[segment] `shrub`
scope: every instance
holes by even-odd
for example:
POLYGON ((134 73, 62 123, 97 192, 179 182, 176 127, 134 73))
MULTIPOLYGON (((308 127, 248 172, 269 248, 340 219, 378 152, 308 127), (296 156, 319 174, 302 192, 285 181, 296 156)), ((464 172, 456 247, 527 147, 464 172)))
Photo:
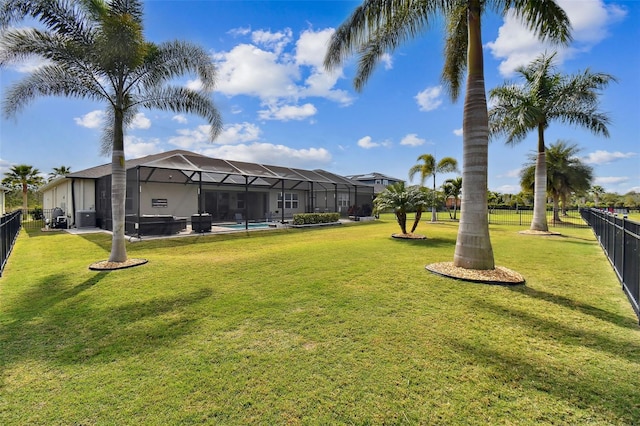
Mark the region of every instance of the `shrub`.
POLYGON ((301 213, 294 215, 293 220, 294 225, 320 224, 321 223, 331 223, 338 222, 340 217, 340 213, 301 213))

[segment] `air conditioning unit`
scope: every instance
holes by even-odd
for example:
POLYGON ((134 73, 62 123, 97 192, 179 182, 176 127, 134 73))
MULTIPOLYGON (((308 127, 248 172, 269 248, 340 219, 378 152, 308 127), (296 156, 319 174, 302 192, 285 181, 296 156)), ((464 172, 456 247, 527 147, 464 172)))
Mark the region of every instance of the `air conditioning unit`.
POLYGON ((92 210, 77 210, 76 213, 76 219, 75 223, 77 228, 92 228, 96 227, 96 212, 92 210))

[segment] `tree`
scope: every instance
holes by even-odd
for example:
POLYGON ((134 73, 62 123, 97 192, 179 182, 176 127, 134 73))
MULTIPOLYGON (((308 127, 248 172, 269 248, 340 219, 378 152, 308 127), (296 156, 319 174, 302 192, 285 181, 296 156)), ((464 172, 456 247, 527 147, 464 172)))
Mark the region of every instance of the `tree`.
POLYGON ((417 186, 412 186, 406 187, 404 182, 399 182, 390 185, 376 197, 374 201, 375 211, 378 213, 388 209, 392 210, 401 229, 402 234, 408 234, 406 227, 407 217, 407 213, 415 210, 416 216, 411 231, 412 234, 417 227, 420 220, 421 213, 426 203, 424 192, 417 186))
MULTIPOLYGON (((436 192, 436 173, 442 173, 457 172, 457 160, 451 157, 443 157, 440 161, 436 161, 435 157, 430 154, 424 154, 418 157, 417 161, 422 162, 411 167, 409 171, 409 179, 412 180, 416 174, 420 174, 420 185, 424 186, 427 177, 432 176, 433 178, 433 191, 436 192)), ((437 215, 435 202, 433 202, 431 206, 432 210, 432 216, 431 221, 434 222, 437 220, 437 215)))
POLYGON ((594 205, 596 208, 600 204, 600 200, 603 194, 604 196, 605 192, 605 191, 603 187, 598 185, 595 185, 590 188, 589 192, 590 192, 594 199, 594 205))
POLYGON ((127 258, 124 234, 125 216, 126 176, 124 146, 124 132, 140 108, 155 108, 167 111, 199 114, 209 122, 211 139, 215 138, 221 128, 220 116, 209 94, 214 85, 215 68, 207 52, 200 47, 184 41, 173 41, 157 44, 146 41, 143 35, 143 2, 139 0, 98 0, 84 1, 46 0, 5 0, 0 7, 0 24, 4 30, 1 37, 0 66, 34 55, 47 59, 47 63, 10 88, 5 96, 4 115, 13 116, 37 96, 64 96, 104 102, 108 119, 102 142, 104 151, 111 153, 113 238, 109 262, 125 262, 127 258), (200 80, 202 89, 195 90, 171 84, 172 80, 187 73, 195 73, 200 80), (36 19, 44 29, 26 28, 6 29, 9 25, 26 18, 36 19))
POLYGON ((482 41, 481 34, 481 16, 483 11, 492 10, 503 16, 509 11, 519 18, 540 37, 555 42, 567 43, 571 40, 569 20, 565 12, 552 0, 365 0, 337 29, 332 36, 324 62, 326 69, 333 69, 355 53, 360 56, 354 84, 357 91, 361 90, 373 71, 379 59, 386 53, 391 52, 406 40, 417 36, 430 26, 441 22, 439 16, 444 15, 446 36, 442 80, 452 100, 456 100, 462 87, 462 77, 466 70, 467 74, 463 119, 463 167, 462 212, 453 262, 455 266, 471 269, 490 270, 495 268, 493 252, 489 235, 487 211, 488 125, 487 105, 485 91, 482 41))
POLYGON ((39 170, 29 165, 22 164, 11 167, 10 171, 5 173, 5 177, 2 181, 2 184, 14 187, 19 187, 22 192, 22 209, 26 211, 28 208, 28 193, 29 189, 37 189, 37 187, 43 183, 43 179, 39 174, 39 170))
POLYGON ((71 167, 66 166, 62 166, 53 168, 52 172, 49 173, 49 177, 48 180, 50 181, 58 177, 65 176, 71 173, 71 167))
MULTIPOLYGON (((576 144, 571 145, 564 141, 560 140, 550 146, 546 150, 547 175, 546 192, 553 198, 553 223, 561 221, 559 214, 560 201, 566 210, 566 201, 572 192, 587 190, 590 186, 593 178, 593 171, 591 167, 583 163, 576 155, 581 151, 576 144)), ((530 162, 525 167, 521 173, 521 183, 523 187, 531 187, 535 182, 536 174, 535 170, 537 163, 537 154, 530 156, 530 162)))
POLYGON ((457 207, 459 198, 462 190, 462 180, 461 176, 456 178, 446 180, 443 185, 443 190, 445 194, 446 199, 453 198, 454 201, 453 205, 454 209, 452 220, 456 220, 457 207))
POLYGON ((609 119, 606 114, 598 111, 598 97, 600 90, 616 79, 605 73, 592 73, 588 70, 569 76, 555 72, 554 54, 543 54, 527 66, 518 68, 516 72, 523 78, 524 84, 508 82, 488 92, 495 105, 489 110, 490 130, 493 135, 506 135, 506 143, 512 145, 521 142, 530 131, 537 130, 538 137, 534 192, 534 212, 530 229, 537 231, 548 231, 546 212, 546 176, 548 167, 545 161, 545 145, 544 132, 553 121, 584 127, 594 133, 609 137, 607 126, 609 119))

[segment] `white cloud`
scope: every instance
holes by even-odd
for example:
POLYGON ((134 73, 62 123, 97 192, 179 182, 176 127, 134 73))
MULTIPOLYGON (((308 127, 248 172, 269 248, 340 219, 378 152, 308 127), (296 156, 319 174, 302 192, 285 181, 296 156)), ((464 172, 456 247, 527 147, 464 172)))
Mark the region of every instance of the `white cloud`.
POLYGON ((439 107, 442 103, 441 95, 442 93, 442 86, 435 86, 433 87, 428 87, 424 90, 418 93, 415 97, 420 111, 429 111, 434 110, 439 107))
POLYGON ((499 69, 501 74, 506 77, 511 76, 516 68, 528 64, 540 54, 545 51, 558 51, 556 58, 560 64, 567 57, 581 51, 589 51, 591 47, 608 36, 608 28, 611 24, 624 18, 626 14, 625 10, 614 4, 607 4, 602 0, 557 0, 558 4, 564 9, 572 25, 573 44, 569 47, 554 46, 547 42, 540 42, 510 11, 505 17, 504 22, 495 41, 486 44, 494 57, 502 60, 499 69))
POLYGON ((595 177, 593 182, 597 185, 605 186, 606 185, 614 185, 627 182, 629 181, 629 177, 595 177))
POLYGON ((131 159, 140 158, 145 156, 163 152, 160 146, 160 142, 157 138, 151 139, 145 139, 132 136, 125 136, 125 154, 126 158, 131 159))
POLYGON ((11 168, 11 163, 5 160, 1 159, 0 160, 0 175, 4 175, 4 173, 8 172, 11 168))
POLYGON ((257 45, 261 45, 272 50, 279 55, 287 44, 291 43, 292 39, 292 31, 289 27, 282 31, 274 32, 259 30, 253 31, 251 39, 257 45))
POLYGON ((379 146, 379 144, 373 142, 371 137, 370 136, 366 136, 358 140, 357 145, 365 149, 368 149, 373 148, 379 146))
POLYGON ((188 80, 185 86, 187 88, 194 91, 198 91, 202 90, 204 86, 203 85, 202 81, 198 78, 194 80, 188 80))
POLYGON ((236 45, 230 52, 218 53, 213 55, 218 67, 217 91, 228 96, 243 95, 256 96, 264 100, 271 100, 279 98, 294 98, 297 92, 295 80, 299 78, 299 70, 295 64, 281 62, 279 57, 276 53, 263 50, 253 45, 245 44, 236 45))
POLYGON ((150 128, 151 124, 151 121, 143 114, 145 113, 137 113, 134 117, 133 121, 129 127, 132 129, 146 129, 150 128))
POLYGON ((315 106, 309 103, 300 106, 294 105, 285 105, 281 106, 273 105, 269 105, 267 110, 262 110, 258 111, 260 119, 267 120, 278 120, 282 121, 297 120, 303 120, 316 114, 317 110, 315 106))
POLYGON ((389 70, 393 68, 393 60, 390 54, 386 53, 385 53, 381 56, 380 60, 384 65, 384 69, 387 70, 389 70))
POLYGON ((453 130, 453 134, 457 136, 463 136, 463 130, 464 129, 461 128, 453 130))
POLYGON ((177 122, 181 124, 186 124, 188 121, 187 117, 181 114, 178 114, 174 116, 173 115, 172 120, 177 122))
POLYGON ((101 110, 94 110, 80 117, 75 117, 74 120, 79 126, 92 129, 100 128, 103 126, 105 118, 105 113, 101 110))
POLYGON ((287 29, 280 32, 256 31, 251 33, 252 44, 239 44, 229 51, 215 53, 213 57, 218 69, 217 91, 228 96, 245 95, 259 97, 264 104, 297 103, 299 99, 310 97, 322 97, 346 105, 354 101, 347 91, 335 89, 336 81, 343 77, 341 68, 329 73, 324 70, 323 61, 329 39, 335 30, 328 28, 319 31, 307 30, 302 32, 295 44, 295 48, 290 48, 293 39, 291 30, 287 29))
POLYGON ((240 27, 238 28, 232 29, 227 32, 229 34, 233 36, 244 36, 248 35, 251 31, 251 27, 242 28, 244 27, 240 27))
POLYGON ((513 169, 509 170, 505 173, 497 176, 499 178, 520 178, 521 167, 516 169, 513 169))
POLYGON ((203 149, 202 154, 216 158, 265 164, 276 164, 282 166, 305 168, 317 168, 330 163, 332 158, 330 152, 323 148, 316 148, 296 149, 279 144, 263 143, 256 142, 251 144, 227 145, 203 149))
POLYGON ((597 150, 597 151, 590 153, 584 158, 584 162, 588 164, 607 164, 617 160, 629 158, 633 157, 637 155, 637 153, 631 152, 623 153, 618 151, 614 152, 610 152, 602 150, 597 150))
POLYGON ((216 138, 215 143, 224 145, 229 144, 234 144, 250 142, 258 140, 262 130, 254 124, 246 122, 238 123, 227 125, 225 125, 220 135, 216 138))
POLYGON ((357 145, 361 147, 361 148, 368 149, 379 147, 387 147, 391 146, 391 141, 374 142, 370 136, 365 136, 357 141, 357 145))
POLYGON ((172 137, 167 141, 171 144, 187 150, 192 150, 205 143, 209 143, 209 137, 210 125, 200 125, 193 129, 179 129, 175 132, 179 135, 172 137))
POLYGON ((408 134, 400 141, 400 145, 411 146, 413 147, 420 146, 426 143, 426 140, 418 137, 417 134, 413 133, 412 134, 408 134))
POLYGON ((177 135, 169 138, 169 143, 180 148, 195 151, 205 149, 213 144, 218 145, 236 144, 256 141, 260 138, 261 129, 254 124, 246 122, 241 123, 229 124, 224 126, 221 132, 213 142, 209 139, 210 125, 201 125, 191 129, 179 129, 176 131, 177 135))

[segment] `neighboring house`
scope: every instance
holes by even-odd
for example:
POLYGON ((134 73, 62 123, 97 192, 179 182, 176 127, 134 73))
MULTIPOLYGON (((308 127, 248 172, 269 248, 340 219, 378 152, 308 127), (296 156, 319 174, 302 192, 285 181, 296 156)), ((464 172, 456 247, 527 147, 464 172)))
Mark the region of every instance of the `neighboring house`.
POLYGON ((5 200, 6 196, 4 195, 11 190, 8 187, 0 186, 0 216, 5 214, 6 213, 5 200))
MULTIPOLYGON (((158 215, 188 218, 197 213, 210 213, 213 222, 231 222, 240 218, 253 221, 290 219, 295 213, 314 212, 339 212, 345 217, 350 205, 371 205, 373 197, 373 187, 323 170, 307 170, 218 159, 183 150, 175 150, 126 161, 127 178, 126 221, 127 234, 135 234, 141 217, 158 215)), ((86 226, 78 219, 89 212, 95 212, 95 225, 101 228, 111 230, 111 163, 68 174, 49 182, 41 189, 43 193, 43 209, 48 210, 57 207, 63 210, 69 221, 69 226, 86 226)))
POLYGON ((374 186, 374 194, 376 195, 380 193, 385 190, 388 185, 394 184, 398 182, 404 182, 404 180, 392 177, 376 172, 366 174, 354 175, 347 176, 347 178, 369 185, 374 186))

